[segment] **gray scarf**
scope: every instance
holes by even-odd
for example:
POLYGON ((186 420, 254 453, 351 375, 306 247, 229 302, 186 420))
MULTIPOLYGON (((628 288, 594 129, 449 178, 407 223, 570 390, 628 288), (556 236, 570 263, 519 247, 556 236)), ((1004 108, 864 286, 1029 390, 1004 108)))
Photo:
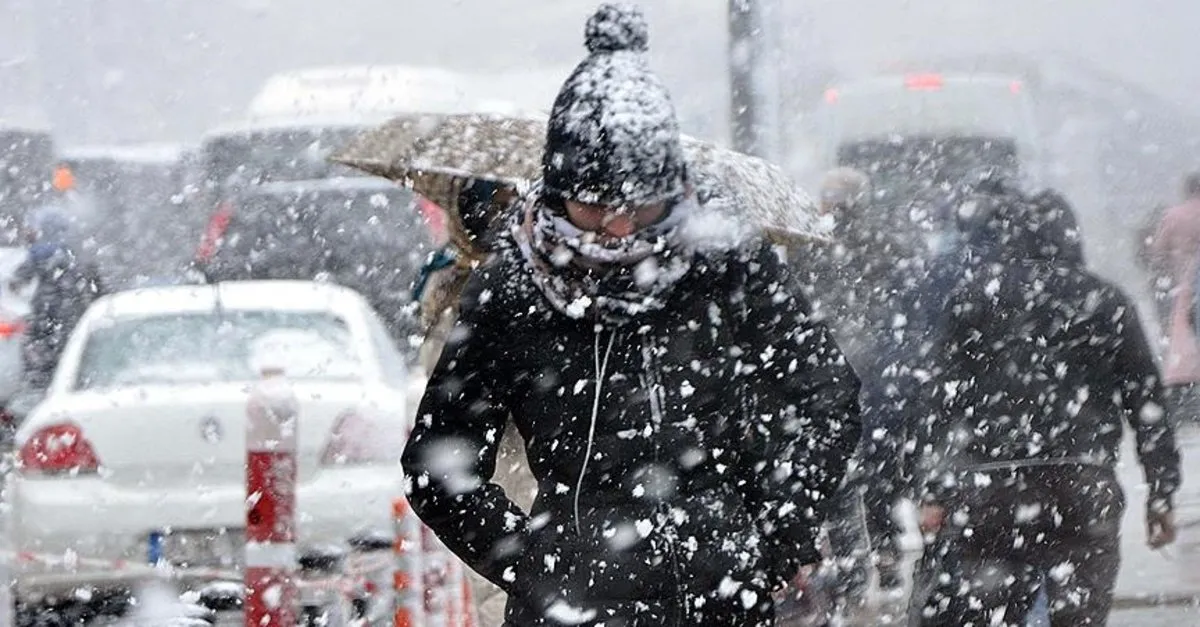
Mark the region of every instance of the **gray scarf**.
POLYGON ((511 227, 514 238, 527 264, 535 284, 555 309, 573 319, 593 318, 613 323, 626 322, 645 312, 661 310, 677 283, 691 269, 693 254, 689 247, 680 245, 679 231, 687 215, 697 207, 695 201, 690 198, 675 206, 664 219, 625 238, 603 241, 573 225, 567 218, 548 209, 534 192, 527 203, 525 209, 514 216, 511 227))

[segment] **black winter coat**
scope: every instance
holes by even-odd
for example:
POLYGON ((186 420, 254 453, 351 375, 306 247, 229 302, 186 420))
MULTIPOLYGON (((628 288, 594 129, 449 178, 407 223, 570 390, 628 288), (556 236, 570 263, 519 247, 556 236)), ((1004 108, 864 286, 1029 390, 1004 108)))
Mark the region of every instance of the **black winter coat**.
POLYGON ((882 365, 876 363, 877 349, 888 342, 897 312, 896 304, 897 294, 915 261, 916 253, 904 245, 897 234, 887 231, 874 214, 884 207, 867 206, 857 209, 868 215, 859 217, 845 216, 829 242, 811 241, 795 252, 794 273, 805 286, 804 291, 818 316, 829 323, 860 376, 875 378, 882 365))
POLYGON ((1159 372, 1132 302, 1120 289, 1085 270, 1074 217, 1063 200, 1048 195, 1033 202, 1011 199, 995 218, 975 232, 962 277, 950 296, 941 332, 930 352, 933 362, 928 398, 934 399, 934 410, 920 420, 928 500, 951 500, 965 475, 974 470, 1060 463, 1111 466, 1116 461, 1125 421, 1133 428, 1153 501, 1168 501, 1180 482, 1179 457, 1171 424, 1164 412, 1159 372))
POLYGON ((26 385, 34 389, 43 389, 47 387, 71 333, 90 305, 105 293, 104 285, 94 264, 78 259, 73 251, 66 247, 60 247, 47 257, 35 260, 32 255, 17 268, 14 278, 23 283, 36 278, 38 282, 31 300, 28 329, 24 338, 23 351, 24 376, 26 385))
POLYGON ((824 326, 810 319, 804 299, 790 290, 784 266, 772 249, 701 254, 662 309, 618 327, 571 319, 551 309, 532 283, 520 255, 505 241, 500 252, 474 275, 464 297, 461 316, 431 380, 403 458, 413 509, 461 559, 509 594, 508 621, 514 625, 596 624, 615 625, 770 625, 771 589, 819 558, 814 543, 828 497, 839 484, 859 434, 856 377, 824 326), (510 415, 524 439, 539 491, 530 515, 518 509, 492 480, 500 438, 510 415))

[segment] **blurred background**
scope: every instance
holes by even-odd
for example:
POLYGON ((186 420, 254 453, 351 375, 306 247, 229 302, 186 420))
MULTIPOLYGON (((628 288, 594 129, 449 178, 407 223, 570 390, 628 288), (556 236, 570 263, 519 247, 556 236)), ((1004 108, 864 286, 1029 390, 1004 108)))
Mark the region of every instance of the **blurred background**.
MULTIPOLYGON (((0 280, 0 443, 21 424, 22 382, 21 344, 32 288, 16 289, 8 281, 27 254, 27 232, 48 209, 70 216, 71 252, 89 261, 114 292, 130 286, 247 279, 328 279, 361 292, 380 319, 379 344, 395 343, 397 371, 415 365, 419 344, 410 287, 447 237, 442 209, 387 181, 329 164, 327 157, 351 138, 398 114, 509 106, 527 112, 548 110, 563 79, 584 55, 583 24, 600 0, 0 0, 0 280)), ((754 0, 754 20, 734 14, 748 0, 640 0, 650 22, 650 62, 671 89, 686 133, 768 157, 812 193, 823 171, 837 164, 867 169, 887 194, 880 211, 912 228, 918 220, 908 205, 937 205, 935 175, 961 175, 977 162, 1018 160, 1027 183, 1061 189, 1078 210, 1090 267, 1136 296, 1151 336, 1161 342, 1168 301, 1146 251, 1163 209, 1181 202, 1183 177, 1200 168, 1200 64, 1194 62, 1200 3, 1184 0, 754 0)), ((1115 624, 1189 624, 1195 610, 1197 543, 1190 534, 1178 557, 1144 549, 1139 508, 1131 506, 1124 535, 1128 559, 1118 586, 1127 611, 1156 598, 1178 598, 1164 619, 1140 615, 1115 624)), ((1195 530, 1200 497, 1191 487, 1179 510, 1195 530)), ((1200 447, 1194 428, 1183 445, 1191 461, 1200 447)), ((1138 470, 1126 462, 1122 482, 1140 486, 1138 470)))
MULTIPOLYGON (((316 65, 406 64, 485 72, 546 68, 548 77, 563 76, 582 55, 581 26, 594 0, 457 0, 441 2, 366 0, 208 0, 2 0, 5 19, 0 25, 0 116, 46 122, 60 145, 158 141, 193 142, 206 130, 241 113, 266 78, 276 72, 316 65)), ((779 161, 791 163, 807 185, 800 120, 831 82, 897 68, 943 71, 952 68, 996 69, 1040 83, 1036 99, 1055 180, 1081 208, 1092 248, 1119 246, 1120 262, 1099 261, 1101 271, 1131 286, 1135 280, 1123 270, 1132 252, 1123 237, 1154 204, 1173 202, 1181 172, 1192 165, 1196 140, 1193 95, 1200 92, 1200 67, 1191 62, 1191 42, 1200 6, 1184 0, 1061 0, 1050 5, 1036 0, 913 0, 813 0, 779 3, 777 49, 779 161)), ((652 23, 651 60, 674 91, 688 133, 725 142, 730 136, 728 4, 714 0, 647 0, 642 2, 652 23)))

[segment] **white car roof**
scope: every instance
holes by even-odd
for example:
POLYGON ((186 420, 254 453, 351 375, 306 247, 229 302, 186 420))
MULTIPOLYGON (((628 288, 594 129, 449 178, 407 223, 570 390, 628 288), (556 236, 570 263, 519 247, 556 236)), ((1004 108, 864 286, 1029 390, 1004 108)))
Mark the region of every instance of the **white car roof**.
POLYGON ((186 147, 181 144, 161 143, 137 144, 89 145, 64 147, 59 150, 61 157, 66 160, 112 159, 117 160, 144 163, 169 163, 179 160, 186 147))
POLYGON ((247 113, 250 117, 299 115, 303 116, 347 112, 362 112, 378 114, 392 114, 411 111, 427 111, 435 113, 456 113, 466 103, 468 82, 465 76, 443 68, 400 65, 371 65, 367 66, 330 66, 309 68, 280 73, 269 78, 249 105, 247 113))
POLYGON ((368 129, 393 117, 389 115, 375 115, 364 113, 332 113, 319 115, 304 115, 249 117, 212 128, 203 135, 202 141, 225 136, 242 135, 266 131, 296 129, 314 129, 318 130, 332 128, 368 129))
POLYGON ((327 311, 344 318, 360 317, 368 306, 363 298, 352 290, 333 284, 304 281, 238 281, 212 285, 156 286, 120 292, 103 297, 90 308, 86 318, 132 318, 169 313, 184 313, 209 311, 219 307, 225 310, 327 311))

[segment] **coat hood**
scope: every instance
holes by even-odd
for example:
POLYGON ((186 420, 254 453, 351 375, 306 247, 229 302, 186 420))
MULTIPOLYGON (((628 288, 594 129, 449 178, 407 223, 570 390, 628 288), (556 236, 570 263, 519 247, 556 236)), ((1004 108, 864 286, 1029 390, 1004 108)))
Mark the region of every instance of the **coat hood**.
POLYGON ((1085 263, 1081 237, 1076 216, 1071 206, 1061 194, 1052 190, 1045 190, 1031 197, 1009 190, 977 197, 971 202, 967 213, 975 213, 975 225, 968 228, 967 241, 971 247, 982 251, 985 257, 1012 260, 1037 261, 1082 267, 1085 263))

